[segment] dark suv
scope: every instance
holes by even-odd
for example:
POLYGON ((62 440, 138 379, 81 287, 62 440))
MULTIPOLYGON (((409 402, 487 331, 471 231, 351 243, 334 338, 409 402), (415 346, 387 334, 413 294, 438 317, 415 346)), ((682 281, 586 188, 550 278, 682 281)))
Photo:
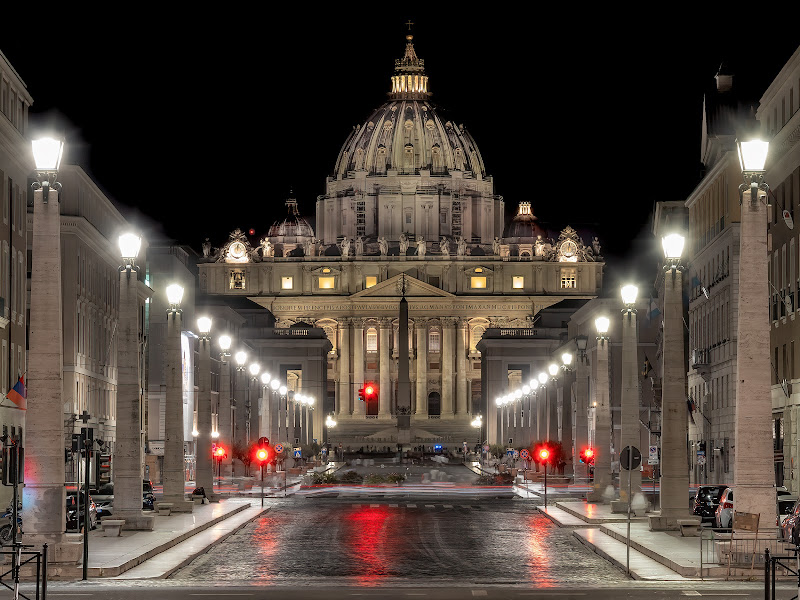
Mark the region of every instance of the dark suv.
POLYGON ((724 485, 700 485, 696 494, 692 501, 692 513, 696 516, 700 516, 703 522, 714 523, 715 519, 715 513, 720 501, 722 495, 728 486, 724 485))

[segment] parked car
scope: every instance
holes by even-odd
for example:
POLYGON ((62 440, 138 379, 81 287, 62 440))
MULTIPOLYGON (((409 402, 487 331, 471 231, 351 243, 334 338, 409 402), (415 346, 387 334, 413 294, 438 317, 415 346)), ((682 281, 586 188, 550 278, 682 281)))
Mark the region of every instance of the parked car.
POLYGON ((733 488, 725 488, 715 512, 715 526, 718 528, 723 528, 728 529, 732 527, 733 509, 733 488))
MULTIPOLYGON (((114 487, 113 482, 101 486, 93 497, 97 506, 97 511, 100 517, 107 517, 113 515, 114 487)), ((148 480, 143 480, 142 510, 154 510, 154 506, 155 498, 153 492, 152 483, 148 480)))
POLYGON ((777 499, 777 514, 776 525, 781 526, 783 523, 793 512, 798 499, 796 496, 784 495, 780 495, 777 499))
POLYGON ((782 539, 796 545, 800 545, 800 502, 795 502, 791 512, 782 522, 780 526, 782 539))
POLYGON ((700 485, 692 501, 692 511, 693 515, 701 517, 702 522, 714 523, 715 519, 715 514, 721 497, 728 486, 724 485, 700 485))
MULTIPOLYGON (((80 492, 81 496, 78 500, 78 491, 67 491, 66 502, 67 517, 66 528, 68 530, 78 531, 82 529, 84 525, 86 512, 83 500, 83 491, 80 492)), ((99 520, 96 505, 90 494, 89 499, 89 525, 91 530, 95 529, 99 520)))

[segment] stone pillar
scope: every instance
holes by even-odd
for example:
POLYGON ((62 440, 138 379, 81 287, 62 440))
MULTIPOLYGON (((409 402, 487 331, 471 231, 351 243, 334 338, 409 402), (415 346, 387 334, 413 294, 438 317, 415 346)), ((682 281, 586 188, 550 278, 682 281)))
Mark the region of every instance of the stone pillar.
POLYGON ((552 442, 560 440, 558 429, 558 406, 561 400, 561 391, 558 380, 551 380, 551 385, 548 385, 547 392, 547 407, 548 417, 547 440, 552 442))
POLYGON ((198 377, 197 428, 198 434, 196 442, 196 486, 205 488, 207 497, 216 500, 213 485, 213 458, 211 454, 212 437, 211 398, 211 367, 210 350, 211 342, 210 338, 201 336, 198 341, 199 346, 198 359, 198 377))
POLYGON ((352 318, 353 328, 353 383, 352 389, 353 405, 353 416, 364 417, 366 414, 366 402, 359 400, 357 396, 357 391, 364 387, 364 368, 365 364, 364 343, 364 318, 352 318))
MULTIPOLYGON (((663 359, 661 460, 662 474, 660 481, 660 515, 650 517, 650 528, 654 530, 672 530, 679 529, 676 520, 689 517, 687 498, 689 482, 687 462, 687 447, 688 415, 686 403, 686 374, 687 364, 685 359, 682 290, 682 272, 678 269, 666 271, 664 275, 664 307, 662 355, 663 359)), ((740 503, 737 492, 737 510, 748 512, 740 503)), ((770 458, 769 477, 775 471, 770 458)), ((772 504, 776 504, 774 490, 771 486, 772 504)), ((745 403, 738 402, 737 414, 745 403)), ((769 357, 767 352, 767 372, 769 372, 769 357)), ((752 431, 747 435, 756 438, 752 431)), ((770 443, 770 457, 773 449, 770 443)), ((775 511, 771 522, 774 523, 775 511)))
POLYGON ((472 409, 468 395, 467 376, 467 358, 468 326, 465 320, 459 319, 455 330, 456 340, 456 391, 455 414, 460 415, 470 414, 472 409))
POLYGON ((25 459, 25 486, 21 488, 25 513, 25 543, 38 545, 47 542, 52 550, 49 558, 60 561, 77 560, 81 553, 81 544, 68 544, 64 531, 66 519, 65 505, 64 440, 62 369, 63 351, 60 222, 58 191, 50 190, 46 199, 43 189, 33 191, 34 202, 30 316, 28 323, 30 327, 28 362, 26 429, 28 443, 25 459))
MULTIPOLYGON (((609 399, 609 363, 608 354, 610 341, 602 338, 597 340, 596 353, 596 360, 595 413, 596 417, 594 478, 593 489, 590 493, 588 499, 592 502, 603 502, 606 488, 612 484, 610 448, 611 444, 611 409, 609 399)), ((687 496, 688 492, 688 481, 687 486, 684 490, 684 504, 688 506, 687 496)))
POLYGON ((536 441, 545 441, 547 434, 547 388, 538 384, 539 386, 536 391, 536 428, 537 436, 536 441))
POLYGON ((162 479, 163 483, 163 502, 173 504, 172 510, 176 512, 192 512, 194 503, 185 501, 184 451, 183 422, 182 376, 181 367, 181 343, 182 313, 178 310, 169 310, 168 315, 165 366, 166 377, 165 412, 165 441, 162 479))
POLYGON ((220 366, 220 385, 218 419, 218 434, 217 443, 224 447, 228 456, 222 460, 221 467, 222 476, 231 477, 233 430, 233 425, 231 401, 231 369, 230 356, 223 354, 220 366))
POLYGON ((573 412, 571 388, 569 381, 571 377, 569 373, 565 373, 558 390, 559 397, 558 402, 559 406, 560 420, 559 426, 560 430, 560 439, 565 462, 565 474, 569 474, 572 467, 573 445, 573 440, 572 436, 573 428, 573 412))
POLYGON ((153 530, 154 516, 145 516, 142 510, 142 472, 143 456, 141 440, 142 426, 140 396, 139 328, 138 279, 136 271, 127 269, 120 272, 120 283, 118 341, 117 423, 113 457, 114 465, 114 519, 125 519, 124 529, 137 530, 153 530))
POLYGON ((586 356, 579 356, 576 362, 574 387, 575 391, 575 407, 574 424, 575 434, 573 454, 573 471, 576 482, 581 481, 588 482, 589 478, 588 472, 589 464, 580 462, 580 455, 582 450, 590 446, 589 439, 588 417, 589 411, 589 370, 586 356))
POLYGON ((418 416, 427 416, 427 333, 427 322, 422 319, 418 319, 416 323, 417 333, 417 365, 416 388, 416 410, 415 414, 418 416))
POLYGON ((454 414, 454 409, 453 362, 454 338, 455 332, 453 319, 446 318, 442 320, 442 351, 441 372, 442 376, 441 413, 442 418, 452 418, 454 414))
MULTIPOLYGON (((640 390, 639 381, 637 315, 635 309, 623 311, 622 336, 622 379, 620 453, 627 446, 636 447, 643 454, 647 454, 641 446, 639 403, 640 390)), ((637 468, 630 472, 630 486, 632 497, 641 492, 641 471, 637 468)), ((627 504, 628 500, 628 473, 620 466, 620 500, 627 504)))
POLYGON ((339 321, 339 369, 339 415, 350 415, 350 402, 353 395, 350 382, 350 345, 349 341, 350 337, 349 318, 344 318, 339 321))
MULTIPOLYGON (((736 390, 734 480, 736 510, 749 513, 760 513, 759 535, 775 536, 776 509, 772 433, 771 369, 767 231, 766 204, 760 197, 751 202, 751 190, 744 193, 742 207, 739 265, 738 336, 736 390)), ((687 417, 684 412, 684 432, 687 417)))
POLYGON ((391 371, 390 352, 390 338, 392 325, 390 319, 381 319, 379 327, 379 409, 379 418, 391 418, 391 382, 390 375, 391 371))

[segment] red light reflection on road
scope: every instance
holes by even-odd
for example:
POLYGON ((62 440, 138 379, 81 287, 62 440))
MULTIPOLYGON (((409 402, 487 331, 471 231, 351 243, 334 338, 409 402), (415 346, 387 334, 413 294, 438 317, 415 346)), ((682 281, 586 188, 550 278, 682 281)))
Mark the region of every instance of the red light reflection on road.
POLYGON ((385 545, 387 538, 387 530, 395 515, 386 505, 377 507, 362 507, 355 510, 348 515, 348 523, 352 529, 347 534, 349 545, 358 569, 358 575, 355 576, 356 584, 363 586, 374 586, 379 584, 380 580, 389 576, 390 562, 385 545))
POLYGON ((547 530, 551 523, 548 518, 541 515, 531 515, 528 519, 527 527, 528 535, 527 539, 528 563, 530 580, 536 584, 537 588, 548 588, 554 586, 553 575, 550 571, 550 559, 546 542, 548 534, 547 530))
POLYGON ((258 584, 269 584, 273 578, 275 573, 274 565, 277 560, 278 542, 276 538, 276 533, 282 524, 268 515, 264 515, 258 520, 252 535, 254 546, 258 554, 258 560, 253 562, 252 566, 256 569, 252 576, 254 580, 258 580, 258 584))

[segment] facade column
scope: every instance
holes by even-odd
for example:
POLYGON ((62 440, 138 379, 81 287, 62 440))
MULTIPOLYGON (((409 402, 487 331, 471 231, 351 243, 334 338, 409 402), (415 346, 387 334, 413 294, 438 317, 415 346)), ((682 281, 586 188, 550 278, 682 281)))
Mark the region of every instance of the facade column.
POLYGON ((363 417, 366 413, 366 402, 362 401, 357 398, 357 391, 364 387, 364 368, 365 364, 364 343, 364 318, 352 318, 353 328, 353 373, 354 377, 351 395, 353 399, 353 416, 363 417))
MULTIPOLYGON (((637 317, 636 310, 632 308, 623 311, 622 336, 622 376, 621 419, 620 444, 619 453, 627 446, 637 447, 642 454, 640 428, 639 403, 640 390, 639 385, 637 317)), ((630 471, 630 487, 632 498, 641 492, 641 471, 637 468, 630 471)), ((628 473, 620 467, 620 500, 627 504, 628 500, 628 473)))
MULTIPOLYGON (((754 184, 743 194, 740 238, 739 273, 737 374, 735 424, 734 484, 736 491, 736 511, 760 514, 759 535, 775 536, 774 526, 776 511, 772 434, 771 368, 768 263, 766 198, 751 198, 753 193, 758 196, 758 189, 754 184)), ((684 431, 686 426, 686 416, 684 412, 684 431)))
POLYGON ((552 442, 560 439, 558 428, 558 408, 562 399, 561 387, 558 385, 558 380, 551 380, 552 385, 548 385, 547 394, 548 401, 547 404, 548 419, 547 440, 552 442))
POLYGON ((210 349, 211 343, 210 336, 201 336, 198 341, 199 346, 198 361, 198 377, 197 426, 198 435, 196 441, 196 487, 203 487, 209 499, 216 500, 213 485, 213 459, 211 453, 212 432, 211 405, 211 370, 210 349))
POLYGON ((231 476, 233 431, 233 419, 231 403, 231 366, 230 357, 227 352, 223 352, 220 365, 220 385, 218 419, 218 443, 225 449, 227 456, 221 461, 221 474, 227 477, 231 476))
POLYGON ((453 319, 446 318, 442 320, 442 362, 441 366, 442 380, 441 410, 440 413, 443 418, 452 418, 454 414, 453 359, 453 354, 454 338, 455 332, 453 319))
POLYGON ((143 455, 141 441, 142 425, 140 400, 139 345, 138 272, 129 268, 120 272, 120 281, 118 345, 117 423, 113 457, 114 463, 114 518, 126 521, 123 528, 127 530, 153 530, 154 516, 144 516, 141 500, 143 455))
POLYGON ((589 434, 589 371, 587 357, 580 352, 576 362, 574 387, 575 393, 575 403, 574 426, 575 433, 573 451, 573 471, 576 483, 579 480, 589 482, 589 464, 580 462, 581 451, 590 447, 589 434))
POLYGON ((166 376, 165 411, 165 435, 163 469, 162 477, 163 483, 163 502, 173 504, 172 511, 179 512, 192 512, 194 503, 185 501, 183 418, 181 358, 181 343, 182 313, 178 310, 169 310, 167 333, 165 365, 166 376))
POLYGON ((568 381, 570 377, 569 372, 565 372, 558 390, 559 397, 558 401, 560 416, 560 439, 562 446, 562 451, 565 455, 569 453, 569 458, 566 457, 565 474, 569 474, 572 466, 572 457, 574 453, 572 433, 573 433, 573 412, 571 386, 568 381))
POLYGON ((539 386, 536 391, 536 432, 537 434, 536 441, 545 441, 547 434, 547 414, 546 410, 547 406, 547 387, 537 384, 539 386))
POLYGON ((455 332, 456 338, 456 400, 454 408, 456 415, 461 415, 470 414, 472 409, 468 398, 467 361, 467 339, 468 331, 467 322, 462 319, 458 319, 455 332))
MULTIPOLYGON (((679 528, 676 520, 690 517, 686 496, 689 484, 687 446, 688 418, 686 404, 686 365, 684 346, 683 305, 682 294, 682 272, 678 268, 667 270, 664 275, 664 308, 662 354, 663 363, 661 460, 662 474, 660 480, 660 515, 650 517, 650 530, 675 530, 679 528)), ((770 428, 766 429, 768 437, 757 437, 754 430, 749 429, 754 423, 748 425, 748 435, 762 443, 771 437, 770 428)), ((737 510, 751 512, 740 503, 740 493, 737 489, 737 510)), ((737 406, 737 428, 739 414, 746 403, 740 402, 737 406)), ((774 488, 770 485, 772 506, 776 505, 774 488)), ((770 459, 769 478, 775 472, 770 459)), ((767 366, 764 372, 769 372, 769 353, 767 353, 767 366)), ((740 311, 740 323, 746 318, 740 311)), ((740 290, 743 283, 740 278, 740 290)), ((765 286, 765 303, 767 298, 765 286)), ((740 371, 738 377, 744 376, 740 371)), ((737 398, 752 397, 748 395, 737 398)), ((769 388, 766 392, 769 399, 769 388)))
POLYGON ((390 355, 390 347, 391 321, 388 319, 381 319, 379 327, 379 418, 391 418, 391 383, 390 374, 391 370, 390 355))
POLYGON ((427 405, 427 321, 422 319, 418 319, 415 324, 417 329, 417 357, 416 364, 417 368, 416 387, 416 409, 415 414, 418 416, 427 416, 428 412, 427 405))
MULTIPOLYGON (((611 409, 609 401, 609 363, 608 354, 610 342, 604 335, 597 340, 596 353, 596 384, 595 391, 596 413, 594 481, 593 488, 587 499, 591 502, 602 502, 608 486, 612 485, 610 448, 611 444, 610 432, 611 428, 611 409)), ((686 490, 683 494, 684 505, 688 506, 686 499, 686 490)), ((688 490, 688 481, 685 489, 688 490)))
POLYGON ((350 379, 350 322, 349 318, 343 318, 339 320, 339 356, 338 360, 339 364, 339 398, 338 415, 350 415, 350 401, 352 397, 350 379))

